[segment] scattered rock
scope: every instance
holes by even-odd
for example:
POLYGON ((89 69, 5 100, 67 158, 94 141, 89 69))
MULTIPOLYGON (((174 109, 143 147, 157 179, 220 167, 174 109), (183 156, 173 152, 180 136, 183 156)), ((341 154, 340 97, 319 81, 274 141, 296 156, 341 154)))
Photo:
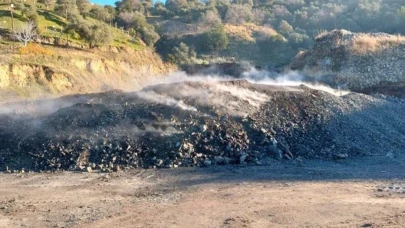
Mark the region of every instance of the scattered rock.
POLYGON ((350 94, 340 97, 304 86, 292 87, 282 87, 254 84, 244 80, 214 82, 185 82, 159 85, 146 88, 142 91, 128 94, 118 91, 82 96, 80 102, 49 114, 36 116, 31 114, 17 115, 0 114, 0 167, 17 172, 22 169, 39 171, 76 170, 109 172, 132 168, 167 168, 237 164, 259 164, 267 155, 277 159, 293 159, 298 156, 302 159, 344 159, 350 157, 368 155, 386 155, 388 151, 394 155, 403 151, 405 146, 405 122, 402 115, 405 111, 405 102, 384 97, 377 97, 358 94, 350 94), (179 91, 188 91, 191 93, 179 93, 179 91), (381 140, 382 134, 387 140, 381 140))
POLYGON ((249 154, 243 153, 242 154, 240 157, 239 162, 240 164, 244 164, 246 159, 248 155, 249 154))
POLYGON ((333 157, 335 160, 339 160, 346 159, 349 157, 348 154, 334 154, 333 157))
POLYGON ((204 163, 205 166, 211 166, 212 164, 213 163, 209 160, 205 160, 204 163))

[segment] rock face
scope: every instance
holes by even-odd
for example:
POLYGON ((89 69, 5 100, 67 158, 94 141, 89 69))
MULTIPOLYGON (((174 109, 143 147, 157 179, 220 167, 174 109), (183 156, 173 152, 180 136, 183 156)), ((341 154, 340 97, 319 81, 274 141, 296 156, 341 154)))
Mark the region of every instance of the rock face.
POLYGON ((358 91, 387 82, 405 82, 405 69, 403 64, 405 57, 405 37, 391 35, 382 33, 368 34, 360 34, 342 30, 335 30, 317 38, 316 43, 313 49, 298 54, 293 61, 290 66, 293 70, 302 70, 309 80, 320 81, 336 87, 345 88, 358 91))
POLYGON ((161 76, 177 69, 174 66, 164 63, 159 56, 149 49, 145 49, 128 53, 109 53, 97 51, 94 53, 88 53, 83 57, 83 51, 78 51, 66 50, 65 53, 58 53, 51 56, 15 56, 18 60, 12 61, 11 57, 5 60, 0 59, 0 101, 9 99, 11 97, 43 97, 47 95, 61 95, 83 93, 107 91, 113 89, 133 90, 142 88, 149 80, 155 80, 161 76))
POLYGON ((0 170, 25 168, 25 170, 67 170, 72 169, 112 171, 127 167, 135 167, 150 168, 154 167, 207 166, 227 164, 259 164, 264 157, 279 159, 309 158, 340 159, 356 156, 396 154, 405 151, 405 122, 403 116, 405 109, 405 101, 400 99, 377 97, 353 93, 341 97, 302 86, 294 87, 285 87, 253 84, 243 80, 232 81, 198 81, 156 85, 134 93, 125 93, 118 91, 83 96, 65 97, 55 100, 39 101, 35 104, 8 104, 8 112, 1 106, 3 113, 0 118, 0 170), (51 110, 50 106, 63 107, 51 110))

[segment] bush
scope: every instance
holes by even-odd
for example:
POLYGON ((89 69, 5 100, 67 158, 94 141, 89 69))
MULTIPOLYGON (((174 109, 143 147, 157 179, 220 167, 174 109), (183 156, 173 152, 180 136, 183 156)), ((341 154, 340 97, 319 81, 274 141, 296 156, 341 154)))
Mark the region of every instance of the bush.
POLYGON ((22 11, 23 15, 24 13, 25 5, 23 3, 19 2, 17 3, 15 3, 15 9, 21 11, 22 11))
POLYGON ((108 26, 103 24, 96 24, 89 27, 89 30, 84 30, 82 35, 89 44, 90 48, 94 48, 96 46, 101 45, 108 44, 112 42, 112 37, 111 32, 108 26))
POLYGON ((229 40, 223 27, 224 26, 218 26, 218 27, 204 34, 203 35, 202 40, 208 52, 209 51, 219 51, 224 50, 228 47, 229 40))
POLYGON ((37 8, 34 6, 30 6, 25 8, 24 8, 22 12, 28 20, 36 21, 35 22, 37 25, 38 23, 38 17, 37 8))
POLYGON ((142 39, 148 46, 152 46, 159 40, 160 36, 152 28, 143 27, 140 31, 142 38, 142 39))
POLYGON ((180 65, 185 64, 192 63, 194 58, 196 58, 196 54, 194 50, 193 49, 188 47, 186 44, 182 43, 180 43, 179 46, 177 46, 173 48, 173 52, 172 54, 168 54, 167 57, 166 57, 169 62, 180 64, 180 65))
POLYGON ((19 54, 24 55, 32 54, 37 55, 45 55, 49 56, 54 54, 53 53, 51 50, 47 49, 42 46, 38 44, 34 44, 30 43, 24 48, 25 47, 21 47, 19 50, 19 54))

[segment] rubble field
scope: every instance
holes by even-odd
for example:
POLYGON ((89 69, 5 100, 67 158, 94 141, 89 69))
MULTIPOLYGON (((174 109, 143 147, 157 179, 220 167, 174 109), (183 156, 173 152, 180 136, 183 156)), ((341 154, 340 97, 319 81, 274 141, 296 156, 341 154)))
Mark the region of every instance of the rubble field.
POLYGON ((405 98, 405 82, 383 82, 378 85, 371 87, 363 89, 356 91, 358 92, 366 94, 383 94, 391 96, 393 96, 401 98, 405 98))
POLYGON ((58 99, 38 101, 34 103, 11 103, 2 105, 0 116, 0 170, 12 172, 16 170, 35 171, 78 170, 93 171, 98 170, 107 172, 130 168, 169 168, 189 166, 207 166, 231 164, 251 164, 260 165, 263 158, 304 160, 309 158, 324 159, 346 159, 358 156, 380 155, 394 157, 405 150, 405 100, 398 98, 380 95, 373 96, 356 93, 334 94, 310 88, 306 86, 276 86, 254 83, 244 80, 204 81, 187 81, 149 86, 138 92, 126 93, 119 91, 111 91, 104 93, 63 97, 58 99))

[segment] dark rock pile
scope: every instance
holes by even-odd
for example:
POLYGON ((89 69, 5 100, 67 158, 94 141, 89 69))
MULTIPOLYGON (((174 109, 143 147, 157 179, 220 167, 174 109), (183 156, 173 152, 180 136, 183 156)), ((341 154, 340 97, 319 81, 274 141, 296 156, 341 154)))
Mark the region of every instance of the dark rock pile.
POLYGON ((0 115, 0 170, 24 169, 29 170, 94 170, 111 171, 129 167, 140 168, 195 166, 205 166, 227 164, 260 164, 261 159, 268 156, 278 159, 313 158, 344 158, 363 155, 383 155, 399 153, 405 149, 405 102, 400 99, 391 100, 358 94, 350 94, 340 97, 303 86, 295 87, 281 87, 253 84, 243 80, 217 82, 186 82, 153 86, 136 93, 125 93, 118 91, 77 97, 78 104, 70 105, 76 98, 63 98, 51 101, 44 101, 40 106, 42 110, 49 104, 65 107, 51 113, 41 113, 34 115, 27 113, 14 114, 8 113, 0 115))

